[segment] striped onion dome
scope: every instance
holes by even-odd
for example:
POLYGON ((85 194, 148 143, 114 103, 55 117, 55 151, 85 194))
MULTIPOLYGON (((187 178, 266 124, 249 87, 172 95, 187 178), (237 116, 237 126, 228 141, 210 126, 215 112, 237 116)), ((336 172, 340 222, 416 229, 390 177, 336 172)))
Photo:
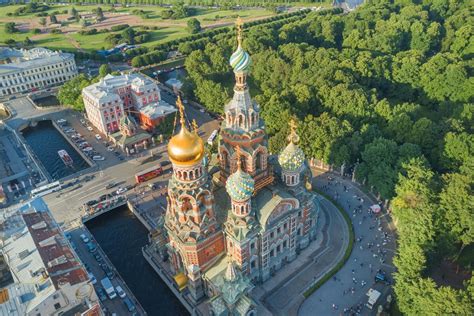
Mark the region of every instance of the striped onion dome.
POLYGON ((229 176, 226 183, 226 189, 229 195, 233 201, 239 202, 243 202, 247 200, 252 196, 254 189, 254 185, 255 183, 253 178, 247 173, 238 168, 236 172, 229 176))
POLYGON ((235 72, 248 72, 249 69, 251 64, 251 59, 249 54, 245 51, 243 49, 240 44, 239 45, 236 51, 231 55, 230 60, 230 64, 234 71, 235 72))

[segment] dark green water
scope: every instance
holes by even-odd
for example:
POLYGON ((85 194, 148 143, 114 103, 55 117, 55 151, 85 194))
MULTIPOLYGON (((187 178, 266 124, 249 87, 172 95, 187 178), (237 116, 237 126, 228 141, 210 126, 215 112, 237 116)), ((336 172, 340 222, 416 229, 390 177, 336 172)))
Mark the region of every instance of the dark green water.
POLYGON ((141 248, 147 244, 147 239, 148 231, 132 213, 128 210, 127 206, 123 206, 89 221, 86 225, 120 274, 139 302, 150 316, 173 315, 171 316, 188 315, 186 310, 166 285, 151 267, 142 255, 141 248))

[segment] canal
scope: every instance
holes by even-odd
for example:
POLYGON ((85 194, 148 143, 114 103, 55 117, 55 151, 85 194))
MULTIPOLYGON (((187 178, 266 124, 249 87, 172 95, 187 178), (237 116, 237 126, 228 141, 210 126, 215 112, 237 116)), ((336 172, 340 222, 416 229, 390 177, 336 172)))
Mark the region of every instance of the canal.
POLYGON ((140 222, 129 210, 126 205, 102 215, 86 223, 86 225, 96 240, 100 245, 106 254, 143 307, 150 316, 161 315, 188 315, 187 311, 156 273, 150 266, 142 254, 141 249, 148 241, 148 231, 140 222))
POLYGON ((22 133, 28 145, 29 145, 53 179, 57 180, 75 173, 89 167, 85 160, 80 155, 53 125, 50 120, 47 120, 38 122, 37 126, 24 129, 22 133), (62 149, 66 150, 72 159, 73 163, 72 167, 66 166, 60 158, 57 152, 62 149))

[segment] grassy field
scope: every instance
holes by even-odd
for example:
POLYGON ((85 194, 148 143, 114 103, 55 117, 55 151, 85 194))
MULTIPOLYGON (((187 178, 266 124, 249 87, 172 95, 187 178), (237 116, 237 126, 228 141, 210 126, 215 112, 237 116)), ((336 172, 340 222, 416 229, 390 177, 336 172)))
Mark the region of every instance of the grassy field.
MULTIPOLYGON (((12 39, 18 42, 23 42, 27 36, 33 41, 35 46, 42 46, 54 49, 92 51, 103 48, 107 49, 112 46, 105 42, 105 37, 113 32, 92 35, 82 35, 78 33, 80 26, 75 22, 61 28, 65 34, 53 34, 49 33, 53 26, 49 25, 43 27, 38 24, 40 18, 32 14, 15 17, 6 15, 14 11, 21 5, 13 5, 0 7, 0 43, 4 43, 7 39, 12 39), (6 22, 15 22, 21 31, 10 35, 5 32, 5 26, 6 22), (38 27, 42 30, 42 34, 33 34, 31 30, 38 27)), ((142 26, 158 27, 158 30, 150 30, 151 38, 144 46, 151 46, 189 35, 186 29, 187 22, 191 17, 174 20, 160 18, 160 12, 167 9, 155 6, 129 7, 115 8, 115 14, 107 14, 111 6, 101 5, 107 19, 101 23, 91 25, 87 28, 109 28, 113 25, 122 24, 128 24, 135 27, 142 26), (142 10, 147 14, 148 18, 132 15, 133 10, 142 10)), ((265 9, 235 10, 197 9, 194 17, 200 21, 203 28, 224 26, 234 22, 237 15, 241 16, 244 20, 252 20, 271 16, 275 14, 265 9)), ((61 12, 65 10, 69 11, 73 5, 54 5, 46 12, 51 13, 55 11, 61 12)), ((98 5, 74 6, 81 14, 90 13, 98 5)), ((66 15, 59 14, 58 20, 66 20, 66 15)))

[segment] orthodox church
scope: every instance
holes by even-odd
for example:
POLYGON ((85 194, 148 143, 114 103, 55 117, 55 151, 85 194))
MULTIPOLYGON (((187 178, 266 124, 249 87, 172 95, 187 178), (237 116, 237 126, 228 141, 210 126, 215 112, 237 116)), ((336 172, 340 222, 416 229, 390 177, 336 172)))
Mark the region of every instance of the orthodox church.
POLYGON ((295 124, 291 123, 291 130, 286 148, 273 161, 269 155, 267 137, 258 104, 251 99, 247 82, 251 59, 242 46, 242 22, 237 21, 237 49, 229 59, 235 75, 234 96, 224 109, 225 117, 221 127, 218 153, 219 171, 211 176, 209 172, 209 160, 205 152, 204 143, 198 135, 196 127, 189 127, 185 119, 182 101, 178 99, 177 104, 180 115, 180 130, 169 142, 168 151, 173 170, 172 177, 169 181, 167 198, 168 202, 163 224, 163 230, 167 242, 162 244, 176 277, 184 279, 193 299, 198 302, 209 296, 213 315, 255 315, 255 305, 248 295, 254 284, 264 282, 285 264, 294 260, 300 251, 316 238, 319 208, 310 184, 311 174, 302 151, 298 146, 298 137, 295 124))

